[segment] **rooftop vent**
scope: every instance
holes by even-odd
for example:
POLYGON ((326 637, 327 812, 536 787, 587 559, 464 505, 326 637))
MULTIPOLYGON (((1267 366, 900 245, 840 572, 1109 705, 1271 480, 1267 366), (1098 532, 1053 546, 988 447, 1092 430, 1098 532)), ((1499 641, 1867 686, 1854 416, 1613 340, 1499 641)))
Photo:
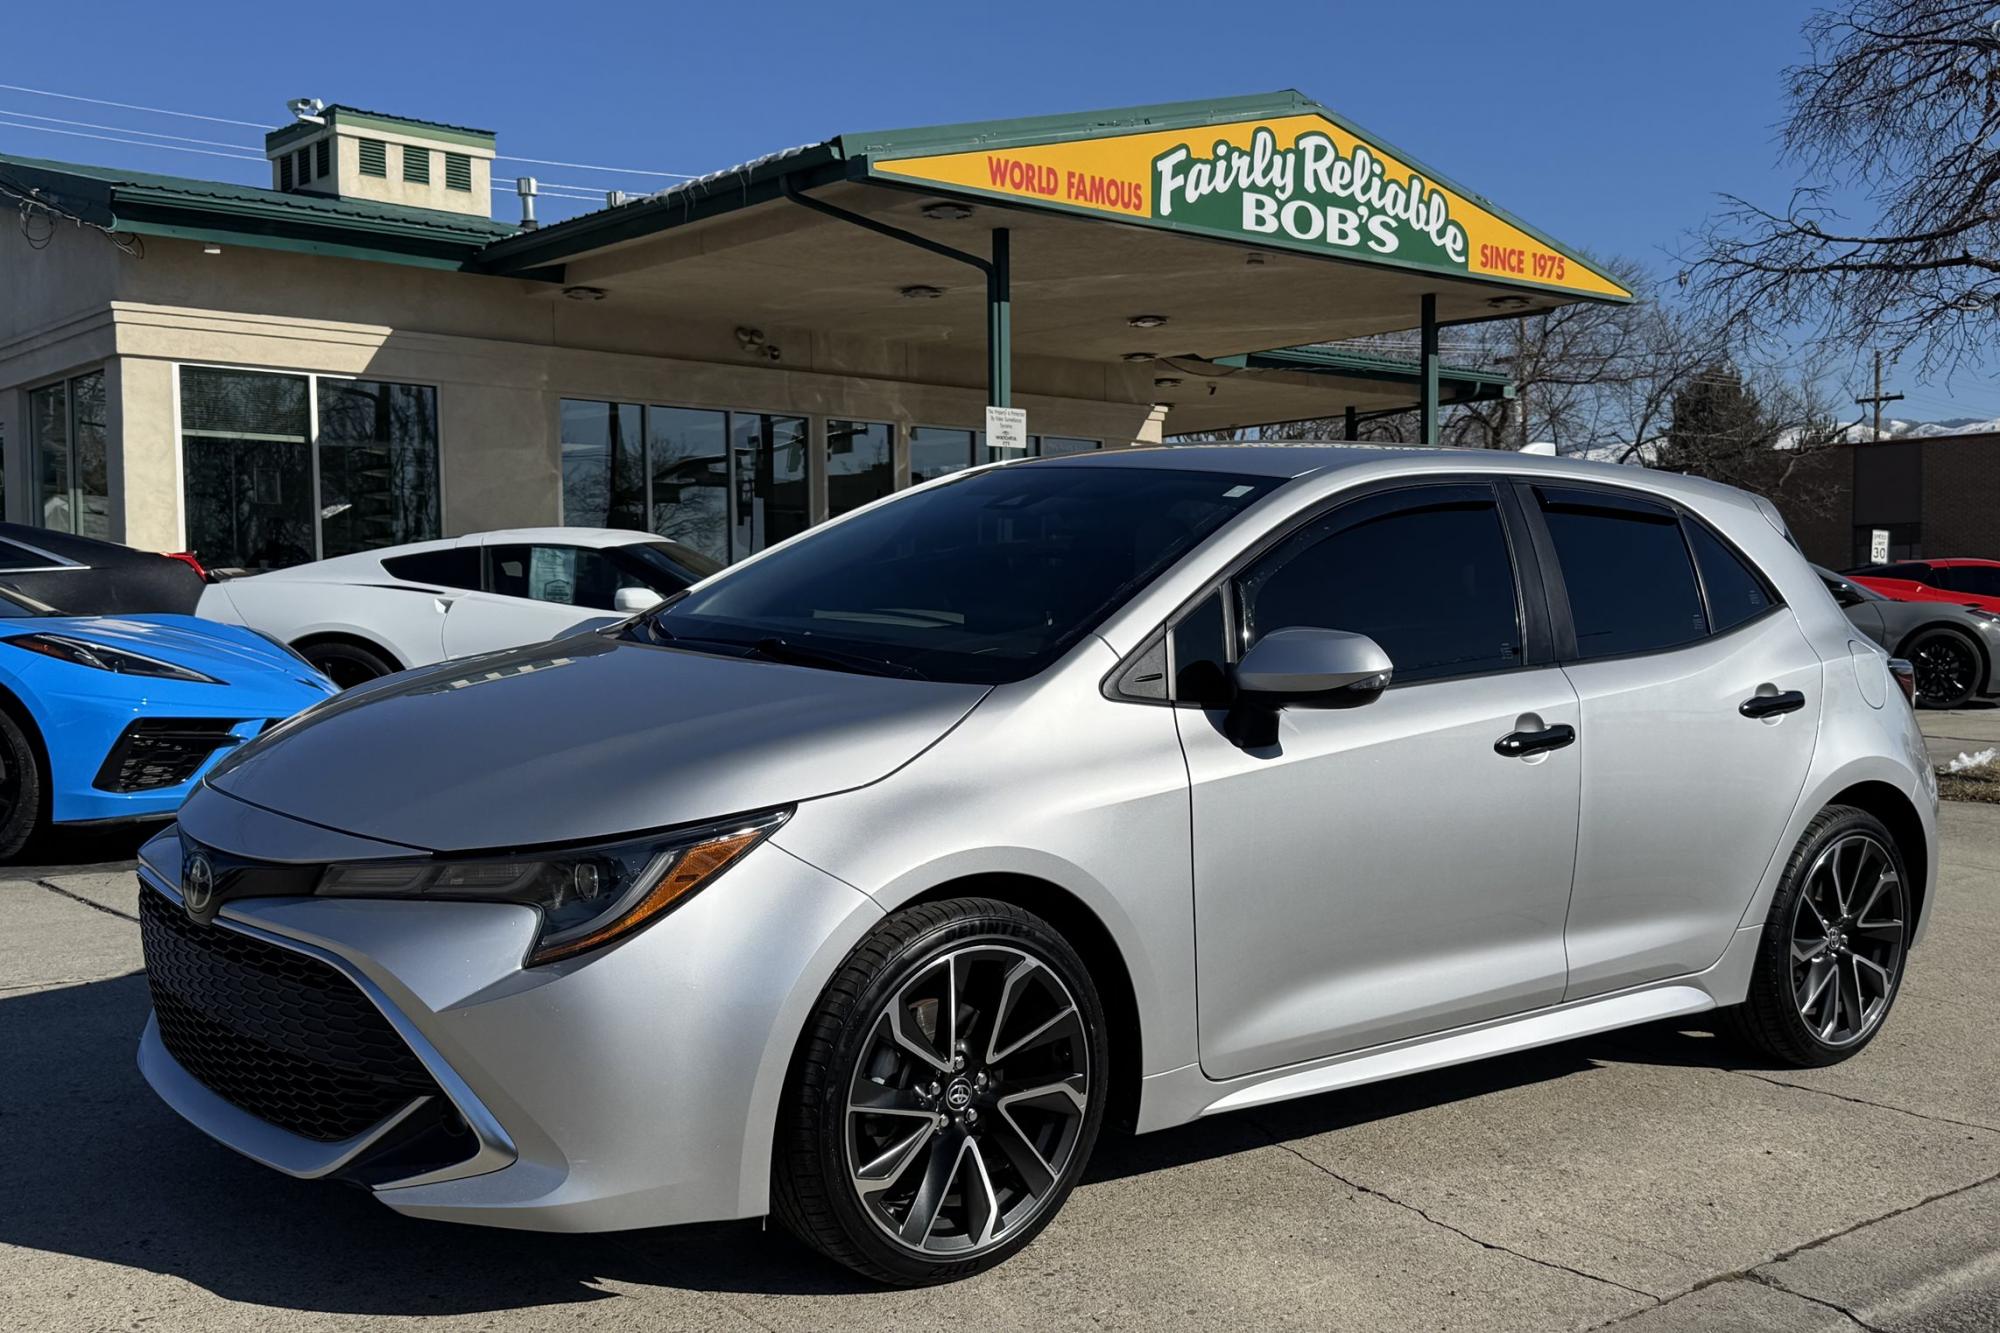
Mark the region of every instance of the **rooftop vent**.
POLYGON ((296 120, 265 135, 273 189, 300 194, 356 199, 487 217, 492 216, 492 165, 496 140, 493 132, 371 112, 339 105, 321 107, 316 99, 296 99, 288 105, 296 120))

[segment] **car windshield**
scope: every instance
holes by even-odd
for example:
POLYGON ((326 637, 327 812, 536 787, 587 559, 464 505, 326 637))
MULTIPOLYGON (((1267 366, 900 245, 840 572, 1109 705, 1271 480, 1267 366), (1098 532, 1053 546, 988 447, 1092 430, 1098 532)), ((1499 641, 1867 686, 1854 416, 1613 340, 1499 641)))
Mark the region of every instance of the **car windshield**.
POLYGON ((663 593, 673 592, 719 571, 725 566, 700 551, 684 545, 662 542, 642 542, 616 548, 634 561, 647 582, 663 593))
POLYGON ((1236 514, 1281 483, 1282 479, 1177 469, 1035 464, 976 471, 818 530, 666 606, 635 632, 814 664, 958 682, 999 683, 1027 678, 1052 662, 1140 588, 1236 514))

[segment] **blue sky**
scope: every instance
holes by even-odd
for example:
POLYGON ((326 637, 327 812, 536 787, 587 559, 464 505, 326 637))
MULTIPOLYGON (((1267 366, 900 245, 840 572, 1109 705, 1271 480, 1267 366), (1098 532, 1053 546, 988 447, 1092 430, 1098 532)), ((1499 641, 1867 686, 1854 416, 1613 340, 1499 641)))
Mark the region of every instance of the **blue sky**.
MULTIPOLYGON (((284 100, 299 95, 498 130, 501 152, 628 169, 606 172, 501 162, 500 169, 567 185, 644 190, 670 181, 630 171, 699 173, 833 133, 1298 88, 1565 242, 1608 255, 1630 255, 1672 272, 1671 252, 1725 192, 1782 202, 1793 178, 1777 159, 1781 68, 1805 54, 1797 28, 1810 6, 1747 0, 1672 3, 1314 3, 1282 5, 1041 3, 979 4, 622 3, 346 4, 330 8, 212 0, 196 9, 102 11, 82 44, 75 9, 19 5, 7 18, 11 49, 37 58, 8 64, 4 82, 243 121, 282 123, 284 100)), ((257 146, 256 129, 135 112, 0 89, 0 151, 263 183, 262 164, 7 127, 104 131, 24 119, 24 114, 257 146)), ((1909 417, 2000 416, 2000 386, 1963 372, 1952 385, 1898 381, 1909 417)), ((590 205, 545 201, 545 218, 590 205)), ((511 196, 495 196, 498 216, 517 216, 511 196)))

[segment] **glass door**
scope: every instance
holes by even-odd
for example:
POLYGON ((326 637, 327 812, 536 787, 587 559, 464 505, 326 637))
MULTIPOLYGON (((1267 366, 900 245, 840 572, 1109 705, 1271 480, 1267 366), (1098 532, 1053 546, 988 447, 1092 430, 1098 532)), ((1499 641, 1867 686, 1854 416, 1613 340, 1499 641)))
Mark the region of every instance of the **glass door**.
POLYGON ((807 485, 807 451, 811 432, 806 418, 737 412, 730 415, 733 512, 729 560, 740 560, 805 529, 809 520, 807 485))

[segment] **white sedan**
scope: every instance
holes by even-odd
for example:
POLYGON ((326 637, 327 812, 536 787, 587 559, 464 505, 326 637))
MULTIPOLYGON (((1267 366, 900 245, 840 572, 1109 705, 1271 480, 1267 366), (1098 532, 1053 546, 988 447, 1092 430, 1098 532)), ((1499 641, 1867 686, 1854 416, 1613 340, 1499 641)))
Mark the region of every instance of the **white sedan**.
POLYGON ((251 627, 282 640, 343 688, 398 670, 545 640, 592 621, 608 621, 640 612, 719 569, 715 561, 691 548, 644 532, 585 528, 536 528, 495 531, 358 553, 211 584, 202 594, 196 613, 209 619, 251 627))

